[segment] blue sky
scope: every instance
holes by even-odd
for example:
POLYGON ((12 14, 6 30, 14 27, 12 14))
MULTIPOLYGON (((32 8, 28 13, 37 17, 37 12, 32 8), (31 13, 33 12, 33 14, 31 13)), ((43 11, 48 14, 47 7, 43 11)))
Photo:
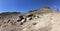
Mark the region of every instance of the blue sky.
POLYGON ((53 9, 56 10, 57 8, 60 9, 60 0, 0 0, 0 12, 28 12, 26 11, 37 9, 42 7, 48 5, 53 9))

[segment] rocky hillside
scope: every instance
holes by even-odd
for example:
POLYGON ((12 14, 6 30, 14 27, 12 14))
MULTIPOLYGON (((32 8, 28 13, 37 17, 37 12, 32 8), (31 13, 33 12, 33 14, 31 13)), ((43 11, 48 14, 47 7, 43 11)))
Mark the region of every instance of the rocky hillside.
POLYGON ((16 12, 10 12, 4 13, 0 13, 0 31, 60 31, 60 12, 54 11, 49 8, 49 7, 46 7, 32 11, 26 12, 28 13, 23 14, 16 12))

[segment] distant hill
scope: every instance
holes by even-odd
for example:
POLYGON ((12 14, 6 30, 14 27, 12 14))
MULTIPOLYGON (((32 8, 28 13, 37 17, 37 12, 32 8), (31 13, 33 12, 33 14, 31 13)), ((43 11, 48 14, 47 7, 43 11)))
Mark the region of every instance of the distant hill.
POLYGON ((31 13, 40 14, 47 13, 51 13, 56 12, 58 11, 51 10, 50 7, 46 6, 40 9, 32 10, 27 13, 31 13))

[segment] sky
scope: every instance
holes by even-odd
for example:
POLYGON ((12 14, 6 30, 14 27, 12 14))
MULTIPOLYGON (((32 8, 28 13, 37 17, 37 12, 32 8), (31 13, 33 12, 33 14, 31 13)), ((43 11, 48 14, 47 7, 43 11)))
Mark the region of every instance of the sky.
POLYGON ((56 10, 57 8, 60 9, 60 0, 0 0, 0 12, 27 12, 31 10, 38 9, 39 9, 44 6, 48 6, 47 5, 51 7, 52 9, 56 10))

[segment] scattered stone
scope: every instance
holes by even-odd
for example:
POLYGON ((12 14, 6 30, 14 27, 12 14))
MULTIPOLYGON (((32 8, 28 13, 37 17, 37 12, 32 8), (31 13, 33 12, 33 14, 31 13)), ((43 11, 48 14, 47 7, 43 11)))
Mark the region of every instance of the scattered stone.
POLYGON ((32 17, 30 17, 29 20, 32 20, 32 17))
POLYGON ((29 16, 28 14, 28 17, 32 17, 33 15, 34 14, 30 14, 29 16))
POLYGON ((16 21, 19 22, 21 21, 25 18, 23 16, 19 16, 20 19, 16 21))
POLYGON ((9 20, 6 22, 9 23, 11 21, 9 20))
POLYGON ((33 25, 36 25, 38 23, 33 23, 33 25))
POLYGON ((39 16, 36 17, 39 18, 39 16))

